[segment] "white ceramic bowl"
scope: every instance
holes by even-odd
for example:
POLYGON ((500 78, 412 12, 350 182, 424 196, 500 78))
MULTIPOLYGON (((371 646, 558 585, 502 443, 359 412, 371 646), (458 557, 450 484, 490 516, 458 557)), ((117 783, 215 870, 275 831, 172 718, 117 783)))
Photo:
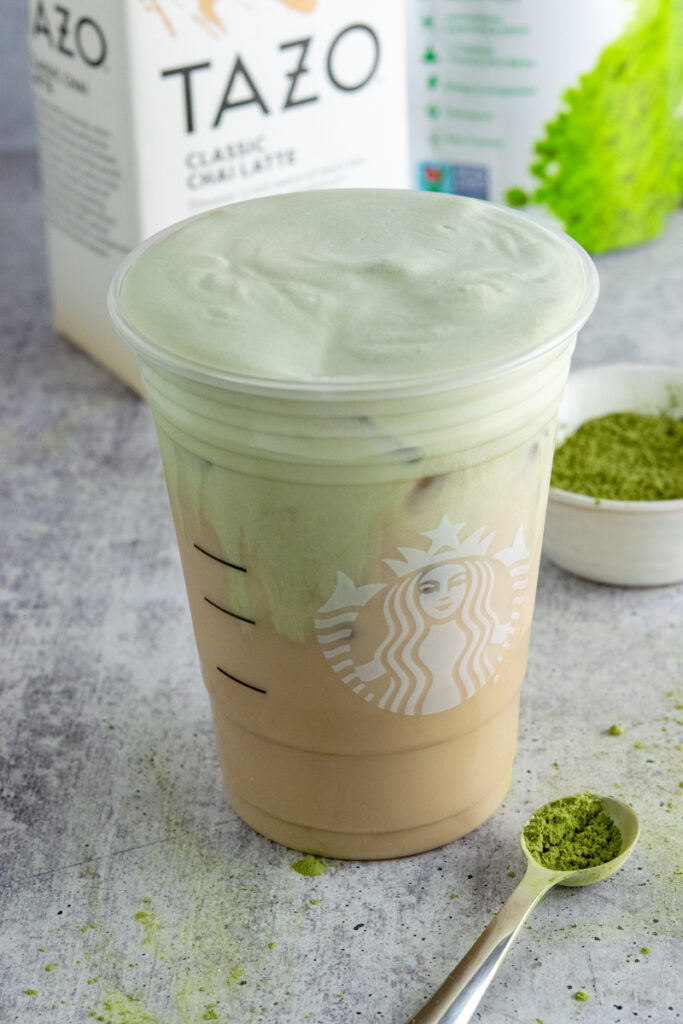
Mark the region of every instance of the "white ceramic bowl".
MULTIPOLYGON (((567 571, 591 580, 620 586, 649 586, 670 584, 683 580, 683 499, 660 501, 640 501, 600 500, 551 487, 546 522, 543 549, 548 558, 567 571)), ((652 413, 672 410, 674 415, 683 415, 683 368, 638 364, 613 364, 580 370, 570 374, 558 419, 557 444, 561 443, 586 420, 617 411, 652 413)))

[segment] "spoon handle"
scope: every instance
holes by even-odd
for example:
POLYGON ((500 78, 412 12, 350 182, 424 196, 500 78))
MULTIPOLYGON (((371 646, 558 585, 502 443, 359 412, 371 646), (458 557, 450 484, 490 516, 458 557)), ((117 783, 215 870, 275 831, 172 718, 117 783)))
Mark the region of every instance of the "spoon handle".
POLYGON ((524 877, 481 935, 425 1006, 410 1020, 407 1024, 466 1024, 470 1019, 521 926, 533 908, 558 879, 549 876, 547 871, 539 873, 530 864, 524 877))

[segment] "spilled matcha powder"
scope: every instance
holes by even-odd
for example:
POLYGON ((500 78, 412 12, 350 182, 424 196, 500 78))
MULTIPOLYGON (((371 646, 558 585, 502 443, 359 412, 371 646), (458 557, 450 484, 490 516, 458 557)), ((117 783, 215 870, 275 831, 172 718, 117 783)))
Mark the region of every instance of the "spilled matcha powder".
POLYGON ((314 877, 323 874, 326 870, 326 865, 315 856, 309 854, 304 856, 301 860, 294 862, 290 867, 297 872, 305 876, 314 877))
POLYGON ((550 486, 596 498, 634 501, 683 499, 683 417, 675 418, 667 413, 647 414, 632 412, 616 412, 584 422, 555 452, 550 486))
POLYGON ((531 816, 524 829, 524 839, 530 855, 543 866, 552 870, 571 871, 600 865, 616 857, 621 850, 621 833, 612 819, 603 811, 600 799, 592 794, 584 793, 559 799, 543 806, 531 816))

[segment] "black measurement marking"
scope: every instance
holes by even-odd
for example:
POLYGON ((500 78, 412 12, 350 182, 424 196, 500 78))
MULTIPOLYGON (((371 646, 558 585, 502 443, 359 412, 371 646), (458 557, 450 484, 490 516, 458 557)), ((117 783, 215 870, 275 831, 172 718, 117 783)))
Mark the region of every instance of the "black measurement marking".
POLYGON ((223 607, 213 601, 207 597, 203 599, 210 605, 220 611, 232 617, 244 622, 256 625, 255 621, 249 618, 242 616, 223 607))
POLYGON ((245 682, 225 671, 220 666, 216 666, 218 671, 225 676, 235 682, 245 687, 262 694, 267 694, 266 690, 245 682))
POLYGON ((193 546, 199 551, 211 559, 241 572, 247 572, 246 568, 220 558, 207 551, 195 543, 193 546))

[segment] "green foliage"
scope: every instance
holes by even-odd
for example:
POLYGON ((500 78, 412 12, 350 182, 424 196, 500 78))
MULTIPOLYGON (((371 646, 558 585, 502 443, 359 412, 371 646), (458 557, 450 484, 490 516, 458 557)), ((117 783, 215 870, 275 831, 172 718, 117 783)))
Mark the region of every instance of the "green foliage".
POLYGON ((529 198, 528 194, 520 188, 513 187, 508 190, 505 197, 508 205, 519 208, 520 208, 528 204, 529 198))
POLYGON ((592 252, 635 244, 658 235, 669 212, 677 205, 683 189, 683 118, 680 106, 683 95, 683 5, 680 0, 640 0, 637 13, 619 38, 605 48, 595 68, 564 94, 562 111, 546 127, 545 137, 534 146, 537 158, 529 170, 541 182, 532 198, 550 208, 576 240, 592 252))

